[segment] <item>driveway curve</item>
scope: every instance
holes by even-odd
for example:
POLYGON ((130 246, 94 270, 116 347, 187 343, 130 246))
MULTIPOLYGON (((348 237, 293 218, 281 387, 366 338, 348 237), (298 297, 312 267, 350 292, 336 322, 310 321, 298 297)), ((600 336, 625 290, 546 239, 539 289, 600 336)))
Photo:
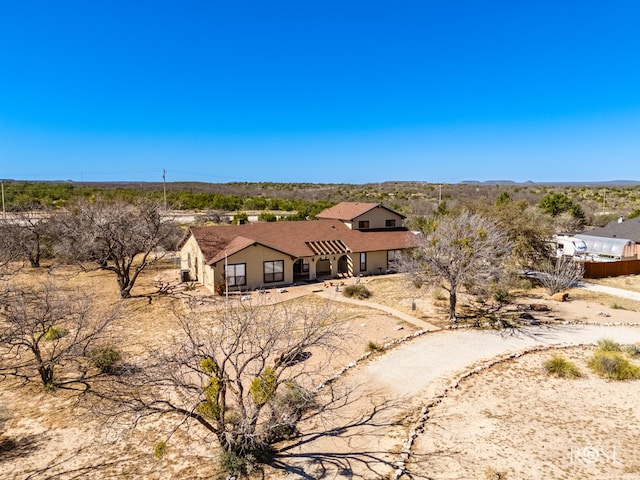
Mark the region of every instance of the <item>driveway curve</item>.
POLYGON ((545 326, 514 330, 492 331, 468 329, 427 333, 353 368, 337 382, 341 391, 349 392, 344 406, 302 425, 303 435, 294 443, 283 449, 279 456, 280 468, 286 472, 287 478, 324 479, 360 478, 367 479, 386 478, 395 468, 399 450, 407 431, 407 423, 402 420, 411 417, 429 397, 428 389, 450 379, 457 373, 472 368, 474 364, 502 355, 525 350, 536 345, 579 344, 594 343, 604 337, 622 343, 640 342, 640 327, 580 325, 549 326, 545 326))

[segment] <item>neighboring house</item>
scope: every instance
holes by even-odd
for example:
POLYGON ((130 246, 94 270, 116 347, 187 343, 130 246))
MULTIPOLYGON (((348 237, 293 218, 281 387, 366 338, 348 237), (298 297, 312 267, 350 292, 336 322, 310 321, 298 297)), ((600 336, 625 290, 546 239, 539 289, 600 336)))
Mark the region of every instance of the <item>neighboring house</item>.
POLYGON ((621 259, 633 259, 640 258, 640 218, 635 218, 628 220, 624 220, 621 216, 620 219, 611 222, 603 227, 597 228, 586 233, 575 235, 587 243, 590 253, 596 254, 603 253, 604 258, 611 257, 616 260, 621 259))
POLYGON ((377 203, 354 203, 344 202, 320 213, 317 220, 308 221, 260 223, 241 225, 227 225, 192 228, 181 249, 181 266, 184 279, 196 280, 212 291, 237 290, 267 288, 318 279, 383 273, 389 270, 392 262, 401 251, 417 246, 417 238, 413 233, 402 227, 404 216, 377 203))

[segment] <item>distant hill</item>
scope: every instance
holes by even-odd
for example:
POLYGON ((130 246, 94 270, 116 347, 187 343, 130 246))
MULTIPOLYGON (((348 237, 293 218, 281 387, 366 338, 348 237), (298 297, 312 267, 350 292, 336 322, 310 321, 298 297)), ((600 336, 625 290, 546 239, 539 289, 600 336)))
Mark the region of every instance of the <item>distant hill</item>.
POLYGON ((535 182, 531 181, 521 182, 517 182, 509 180, 490 180, 484 181, 466 180, 459 182, 459 184, 474 185, 522 185, 565 186, 580 186, 584 187, 597 186, 603 187, 606 186, 627 187, 631 187, 640 185, 640 181, 634 180, 619 180, 603 181, 581 182, 568 181, 558 182, 535 182))

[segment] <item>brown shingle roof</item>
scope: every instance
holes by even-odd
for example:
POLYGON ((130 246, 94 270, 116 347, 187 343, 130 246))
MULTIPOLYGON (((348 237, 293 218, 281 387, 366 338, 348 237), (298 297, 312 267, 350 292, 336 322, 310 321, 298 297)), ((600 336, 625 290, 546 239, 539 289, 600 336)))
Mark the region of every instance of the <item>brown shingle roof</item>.
POLYGON ((383 208, 405 218, 405 216, 386 207, 378 203, 354 202, 341 202, 334 206, 324 210, 316 215, 316 218, 325 219, 336 219, 344 221, 350 221, 362 215, 375 208, 383 208))
POLYGON ((192 228, 191 232, 195 238, 204 256, 207 263, 211 264, 223 259, 225 254, 231 255, 257 243, 297 258, 314 256, 314 251, 309 246, 315 242, 332 242, 336 244, 343 244, 351 251, 356 252, 401 249, 416 246, 417 242, 414 234, 406 230, 399 230, 380 232, 363 232, 351 229, 338 220, 323 220, 288 222, 274 222, 238 225, 228 225, 192 228))

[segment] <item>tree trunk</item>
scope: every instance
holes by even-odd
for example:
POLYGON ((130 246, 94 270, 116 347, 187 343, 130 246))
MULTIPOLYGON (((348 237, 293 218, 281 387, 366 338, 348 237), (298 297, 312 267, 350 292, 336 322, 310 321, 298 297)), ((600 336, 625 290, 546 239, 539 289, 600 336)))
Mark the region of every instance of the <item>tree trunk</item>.
POLYGON ((38 368, 38 371, 40 375, 43 385, 48 388, 52 387, 54 384, 54 373, 52 365, 41 364, 38 368))
POLYGON ((133 286, 133 283, 131 283, 129 277, 124 275, 118 275, 118 282, 120 289, 120 295, 123 299, 131 297, 131 290, 133 286))
POLYGON ((456 311, 457 298, 457 294, 456 290, 452 288, 449 295, 449 304, 450 302, 449 309, 449 320, 454 321, 452 322, 457 322, 456 311))

